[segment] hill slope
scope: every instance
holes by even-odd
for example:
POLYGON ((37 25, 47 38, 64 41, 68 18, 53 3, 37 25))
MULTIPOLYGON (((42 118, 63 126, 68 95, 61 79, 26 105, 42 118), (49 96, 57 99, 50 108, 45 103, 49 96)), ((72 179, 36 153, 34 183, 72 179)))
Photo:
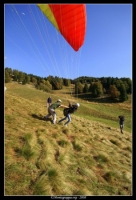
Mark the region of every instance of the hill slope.
MULTIPOLYGON (((72 115, 72 121, 67 128, 63 126, 63 123, 54 125, 50 122, 52 118, 44 122, 43 117, 47 112, 47 108, 45 106, 45 100, 49 96, 45 92, 39 91, 29 86, 25 86, 14 83, 10 83, 6 85, 7 89, 5 93, 5 195, 84 195, 88 196, 95 195, 132 195, 132 137, 131 133, 125 130, 123 135, 120 133, 118 125, 111 125, 88 119, 84 112, 83 116, 80 112, 86 109, 84 103, 80 102, 81 106, 81 109, 72 115)), ((56 110, 57 114, 57 120, 63 117, 61 108, 56 110)), ((57 94, 52 94, 55 100, 58 98, 57 94)), ((101 109, 103 109, 105 105, 101 105, 101 109)), ((108 116, 108 114, 105 110, 105 115, 108 116)), ((92 108, 96 111, 96 107, 92 108)), ((113 104, 111 108, 113 110, 113 104)))

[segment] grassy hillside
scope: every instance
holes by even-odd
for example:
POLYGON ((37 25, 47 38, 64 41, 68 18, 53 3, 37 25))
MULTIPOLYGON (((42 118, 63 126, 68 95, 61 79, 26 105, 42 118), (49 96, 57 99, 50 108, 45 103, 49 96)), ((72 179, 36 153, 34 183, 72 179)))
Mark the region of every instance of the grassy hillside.
MULTIPOLYGON (((6 84, 7 90, 5 93, 5 195, 83 195, 87 196, 98 195, 132 195, 132 144, 131 121, 131 97, 127 102, 118 104, 91 102, 79 99, 80 107, 76 113, 72 115, 72 121, 68 127, 64 127, 63 123, 55 125, 51 123, 52 118, 46 121, 43 120, 43 116, 47 113, 46 100, 50 94, 37 90, 29 85, 21 85, 13 82, 6 84), (125 114, 125 120, 124 134, 120 133, 118 121, 118 115, 125 114)), ((64 88, 63 91, 56 91, 50 95, 55 102, 58 98, 62 99, 64 104, 67 105, 67 99, 73 102, 77 101, 71 95, 71 88, 64 88)), ((57 121, 63 117, 62 108, 56 109, 57 115, 57 121)))

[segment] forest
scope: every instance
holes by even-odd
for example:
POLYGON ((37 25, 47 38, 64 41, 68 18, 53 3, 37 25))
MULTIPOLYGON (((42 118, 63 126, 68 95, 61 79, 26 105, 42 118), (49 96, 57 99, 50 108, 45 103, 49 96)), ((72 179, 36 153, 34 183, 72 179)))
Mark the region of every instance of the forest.
POLYGON ((46 92, 52 93, 53 90, 61 90, 65 86, 69 87, 71 84, 74 85, 74 94, 75 96, 80 95, 85 97, 86 95, 92 98, 104 97, 105 96, 110 98, 111 99, 123 102, 124 101, 128 100, 128 94, 132 94, 132 80, 129 78, 124 77, 120 78, 116 77, 103 77, 97 78, 99 77, 93 77, 85 76, 79 77, 73 80, 72 79, 68 79, 61 77, 49 75, 48 77, 42 77, 31 74, 28 74, 18 70, 6 67, 5 70, 5 83, 8 83, 14 81, 24 85, 27 84, 32 84, 34 85, 36 89, 42 90, 46 92))

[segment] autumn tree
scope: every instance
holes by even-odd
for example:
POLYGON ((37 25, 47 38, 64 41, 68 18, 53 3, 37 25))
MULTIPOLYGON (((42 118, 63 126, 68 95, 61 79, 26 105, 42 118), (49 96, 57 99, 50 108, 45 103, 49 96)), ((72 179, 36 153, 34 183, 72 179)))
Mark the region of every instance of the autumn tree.
POLYGON ((37 83, 37 79, 34 77, 32 77, 32 83, 36 85, 37 83))
POLYGON ((111 98, 115 99, 113 98, 118 98, 120 94, 120 93, 116 87, 115 85, 110 85, 109 90, 109 94, 111 97, 111 98))
POLYGON ((52 86, 52 89, 55 90, 59 90, 63 88, 63 82, 62 78, 60 78, 56 76, 54 77, 50 77, 50 82, 52 86))
POLYGON ((7 70, 5 70, 5 83, 7 83, 11 81, 11 78, 7 70))
POLYGON ((63 81, 63 85, 65 86, 69 86, 71 82, 70 83, 70 79, 68 79, 64 78, 63 81))

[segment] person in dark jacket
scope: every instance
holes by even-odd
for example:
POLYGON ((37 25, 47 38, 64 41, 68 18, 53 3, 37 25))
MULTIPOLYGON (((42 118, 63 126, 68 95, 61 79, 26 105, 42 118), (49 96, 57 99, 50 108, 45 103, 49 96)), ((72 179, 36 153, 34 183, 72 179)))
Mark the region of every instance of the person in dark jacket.
POLYGON ((119 120, 120 130, 123 135, 124 122, 125 120, 124 116, 120 116, 122 115, 118 116, 119 120))
POLYGON ((65 109, 64 110, 64 116, 66 116, 57 122, 59 123, 67 119, 69 119, 64 123, 64 127, 65 125, 67 128, 67 126, 71 121, 71 114, 75 112, 78 108, 80 105, 79 103, 76 103, 72 105, 69 101, 69 107, 65 109))

